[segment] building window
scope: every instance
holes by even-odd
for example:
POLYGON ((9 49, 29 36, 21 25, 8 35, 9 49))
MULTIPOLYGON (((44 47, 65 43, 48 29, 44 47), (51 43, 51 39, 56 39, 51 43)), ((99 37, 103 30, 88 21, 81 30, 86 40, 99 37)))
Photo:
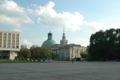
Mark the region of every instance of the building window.
POLYGON ((16 46, 16 48, 19 48, 19 46, 16 46))

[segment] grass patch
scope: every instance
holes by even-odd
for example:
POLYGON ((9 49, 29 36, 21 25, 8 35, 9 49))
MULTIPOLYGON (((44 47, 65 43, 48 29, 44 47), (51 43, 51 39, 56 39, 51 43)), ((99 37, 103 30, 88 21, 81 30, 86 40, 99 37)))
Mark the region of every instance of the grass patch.
POLYGON ((0 63, 33 63, 31 61, 27 61, 17 60, 0 60, 0 63))

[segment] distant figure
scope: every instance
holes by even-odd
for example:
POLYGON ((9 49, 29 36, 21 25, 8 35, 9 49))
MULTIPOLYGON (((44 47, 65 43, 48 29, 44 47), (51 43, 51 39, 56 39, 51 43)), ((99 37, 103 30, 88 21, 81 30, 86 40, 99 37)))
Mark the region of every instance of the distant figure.
POLYGON ((73 65, 74 62, 74 59, 71 60, 73 65))

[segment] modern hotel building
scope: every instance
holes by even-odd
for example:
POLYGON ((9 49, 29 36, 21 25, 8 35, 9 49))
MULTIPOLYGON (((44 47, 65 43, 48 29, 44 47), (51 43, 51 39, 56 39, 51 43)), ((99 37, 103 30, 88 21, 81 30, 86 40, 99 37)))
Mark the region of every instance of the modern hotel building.
POLYGON ((20 49, 20 32, 12 31, 0 31, 0 58, 3 59, 9 59, 14 60, 17 55, 17 53, 20 49))

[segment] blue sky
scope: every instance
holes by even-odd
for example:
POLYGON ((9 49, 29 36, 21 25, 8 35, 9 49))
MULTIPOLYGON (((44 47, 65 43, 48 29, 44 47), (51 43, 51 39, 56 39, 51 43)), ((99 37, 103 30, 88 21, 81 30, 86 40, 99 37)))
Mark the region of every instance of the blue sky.
POLYGON ((80 45, 85 46, 89 45, 89 39, 92 33, 93 33, 100 30, 104 30, 112 28, 120 28, 120 9, 120 4, 119 6, 120 0, 0 0, 0 30, 11 30, 20 31, 21 33, 21 44, 25 44, 29 46, 34 45, 42 46, 43 41, 47 39, 47 34, 48 32, 52 32, 53 34, 53 38, 58 44, 62 37, 63 29, 65 29, 66 37, 69 43, 82 44, 80 45))

